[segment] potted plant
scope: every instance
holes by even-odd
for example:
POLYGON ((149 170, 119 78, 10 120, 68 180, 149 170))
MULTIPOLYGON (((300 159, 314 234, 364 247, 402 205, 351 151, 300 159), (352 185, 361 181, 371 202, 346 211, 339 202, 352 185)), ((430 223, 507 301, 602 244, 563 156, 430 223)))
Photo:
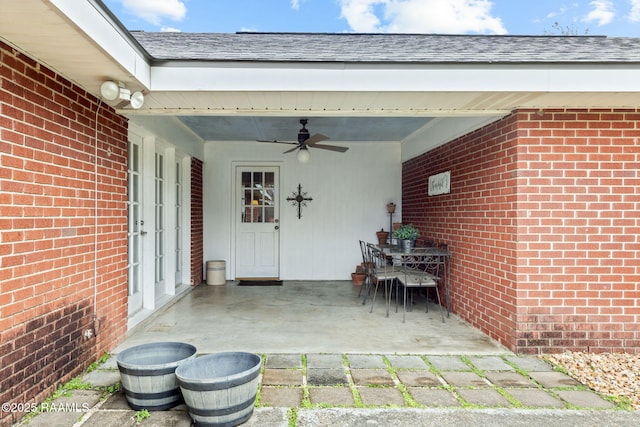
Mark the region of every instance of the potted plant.
POLYGON ((366 276, 365 270, 363 265, 361 264, 356 266, 356 271, 353 273, 351 273, 352 281, 355 286, 359 286, 363 284, 365 280, 366 276))
POLYGON ((386 245, 389 234, 388 232, 384 231, 384 229, 379 230, 381 231, 376 232, 377 237, 378 239, 379 246, 386 245))
POLYGON ((408 250, 415 247, 415 241, 420 235, 420 231, 411 224, 404 224, 398 228, 393 231, 393 237, 398 239, 399 243, 403 249, 408 250))

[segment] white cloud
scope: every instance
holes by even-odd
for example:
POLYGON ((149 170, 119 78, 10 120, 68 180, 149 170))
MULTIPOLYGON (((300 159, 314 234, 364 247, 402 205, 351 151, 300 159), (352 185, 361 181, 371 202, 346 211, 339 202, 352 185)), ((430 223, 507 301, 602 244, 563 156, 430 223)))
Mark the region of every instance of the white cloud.
POLYGON ((631 5, 631 9, 629 14, 628 17, 629 21, 634 22, 640 22, 640 0, 630 0, 631 5))
POLYGON ((346 19, 350 27, 356 32, 379 32, 380 21, 374 13, 374 6, 381 4, 386 5, 390 0, 340 0, 342 17, 346 19))
POLYGON ((179 0, 121 0, 126 11, 154 25, 160 25, 161 21, 166 18, 171 20, 178 21, 182 20, 186 14, 186 8, 183 2, 179 0))
POLYGON ((173 27, 162 26, 160 30, 162 32, 181 32, 181 30, 173 27))
POLYGON ((547 14, 546 17, 548 19, 552 19, 565 14, 568 10, 569 9, 565 6, 561 6, 557 11, 553 11, 547 14))
POLYGON ((487 0, 340 0, 342 15, 354 31, 359 32, 429 33, 461 33, 505 34, 506 30, 500 18, 492 16, 490 12, 494 2, 487 0))
POLYGON ((299 10, 301 3, 303 3, 307 1, 308 0, 291 0, 291 8, 295 10, 299 10))
POLYGON ((615 16, 615 10, 614 5, 612 0, 594 0, 590 2, 590 5, 593 9, 589 13, 583 20, 586 22, 597 22, 597 25, 600 26, 608 24, 612 21, 615 16))

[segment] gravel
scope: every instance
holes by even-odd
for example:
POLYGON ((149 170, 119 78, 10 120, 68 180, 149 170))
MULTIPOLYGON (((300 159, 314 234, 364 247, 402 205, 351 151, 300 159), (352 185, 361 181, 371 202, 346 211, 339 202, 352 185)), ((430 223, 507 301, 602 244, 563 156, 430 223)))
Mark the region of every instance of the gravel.
POLYGON ((565 369, 571 376, 584 385, 604 395, 622 397, 629 400, 631 408, 640 410, 640 355, 613 353, 602 353, 598 354, 578 352, 565 352, 560 354, 552 354, 541 357, 546 360, 565 369))

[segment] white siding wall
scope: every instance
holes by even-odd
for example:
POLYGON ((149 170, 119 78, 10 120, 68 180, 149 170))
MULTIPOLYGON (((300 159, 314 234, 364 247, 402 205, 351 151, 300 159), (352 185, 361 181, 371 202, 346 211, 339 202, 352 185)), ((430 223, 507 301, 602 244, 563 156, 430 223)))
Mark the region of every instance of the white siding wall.
MULTIPOLYGON (((249 142, 208 142, 205 147, 203 194, 204 202, 204 248, 205 260, 227 260, 227 279, 234 279, 232 227, 232 202, 234 162, 279 164, 281 173, 280 254, 281 278, 285 280, 348 280, 356 265, 362 261, 357 240, 377 241, 375 232, 389 227, 389 217, 386 211, 386 204, 391 201, 401 205, 401 151, 399 143, 349 143, 350 150, 343 154, 311 149, 311 160, 306 164, 298 164, 295 153, 281 154, 287 149, 287 145, 249 142), (297 219, 297 209, 284 199, 296 192, 298 183, 312 200, 303 210, 301 219, 297 219)), ((393 220, 399 221, 400 213, 398 208, 393 220)))

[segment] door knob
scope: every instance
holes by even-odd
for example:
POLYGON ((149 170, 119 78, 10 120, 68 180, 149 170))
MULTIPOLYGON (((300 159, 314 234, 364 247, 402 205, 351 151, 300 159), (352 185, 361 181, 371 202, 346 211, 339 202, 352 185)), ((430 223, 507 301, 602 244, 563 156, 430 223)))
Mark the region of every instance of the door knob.
POLYGON ((279 226, 276 225, 274 228, 275 230, 279 230, 279 226))

